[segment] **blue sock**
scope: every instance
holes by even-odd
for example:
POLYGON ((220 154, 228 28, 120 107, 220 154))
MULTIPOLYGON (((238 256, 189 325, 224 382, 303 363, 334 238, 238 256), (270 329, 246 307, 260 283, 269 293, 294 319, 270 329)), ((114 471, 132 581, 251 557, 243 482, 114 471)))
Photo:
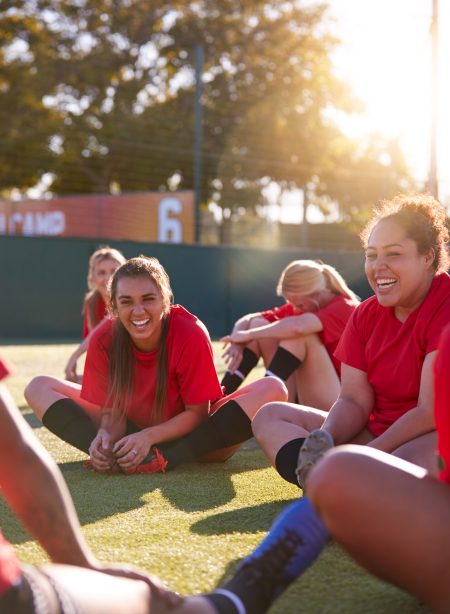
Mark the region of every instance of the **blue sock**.
POLYGON ((303 497, 283 511, 276 520, 265 539, 239 566, 233 577, 222 588, 225 592, 231 592, 243 603, 245 614, 260 614, 266 611, 277 597, 314 562, 325 546, 329 538, 327 530, 308 499, 303 497))

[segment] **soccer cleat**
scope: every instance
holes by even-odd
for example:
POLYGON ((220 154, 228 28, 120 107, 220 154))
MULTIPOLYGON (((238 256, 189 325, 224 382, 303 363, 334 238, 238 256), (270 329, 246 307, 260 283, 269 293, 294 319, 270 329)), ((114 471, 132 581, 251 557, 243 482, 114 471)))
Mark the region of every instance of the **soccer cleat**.
POLYGON ((326 452, 334 446, 334 442, 332 436, 326 431, 322 429, 316 429, 311 432, 302 445, 299 454, 297 468, 296 470, 297 480, 301 488, 305 491, 305 483, 310 470, 323 456, 326 452))
POLYGON ((213 603, 215 593, 234 602, 233 595, 237 596, 242 603, 247 614, 261 614, 266 611, 277 597, 314 562, 326 544, 329 537, 327 530, 308 499, 302 498, 289 506, 282 512, 261 544, 240 564, 232 578, 221 587, 212 593, 213 603))
POLYGON ((150 454, 150 458, 149 462, 144 463, 137 466, 134 470, 128 471, 127 470, 127 474, 145 473, 146 474, 161 473, 165 473, 168 462, 164 457, 162 453, 155 447, 153 447, 150 454))

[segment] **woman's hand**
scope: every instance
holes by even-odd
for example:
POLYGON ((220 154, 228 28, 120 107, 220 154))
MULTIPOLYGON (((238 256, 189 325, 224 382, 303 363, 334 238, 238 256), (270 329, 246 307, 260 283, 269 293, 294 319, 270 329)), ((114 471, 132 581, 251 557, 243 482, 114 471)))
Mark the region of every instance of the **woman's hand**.
POLYGON ((112 444, 110 435, 105 429, 100 429, 92 442, 89 451, 90 459, 95 470, 101 472, 110 472, 118 469, 112 449, 112 444))
POLYGON ((234 372, 241 362, 243 355, 243 349, 242 345, 224 341, 227 337, 221 338, 224 343, 223 348, 225 348, 229 343, 229 345, 222 354, 222 357, 230 373, 234 373, 234 372))
POLYGON ((145 458, 150 453, 151 443, 149 435, 149 429, 144 429, 142 431, 125 436, 115 443, 112 450, 117 463, 122 471, 129 472, 135 469, 145 458))
POLYGON ((77 364, 78 356, 75 352, 70 357, 66 365, 64 370, 65 372, 65 376, 67 380, 73 382, 78 383, 79 377, 77 374, 77 364))

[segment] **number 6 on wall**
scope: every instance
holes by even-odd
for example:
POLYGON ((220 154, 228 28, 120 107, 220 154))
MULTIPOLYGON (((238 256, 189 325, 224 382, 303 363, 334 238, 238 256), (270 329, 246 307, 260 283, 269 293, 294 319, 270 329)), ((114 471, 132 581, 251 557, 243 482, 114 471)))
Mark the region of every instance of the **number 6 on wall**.
POLYGON ((173 197, 162 198, 159 204, 158 210, 158 241, 163 242, 182 243, 182 224, 179 219, 170 216, 180 214, 182 211, 182 205, 181 201, 173 197))

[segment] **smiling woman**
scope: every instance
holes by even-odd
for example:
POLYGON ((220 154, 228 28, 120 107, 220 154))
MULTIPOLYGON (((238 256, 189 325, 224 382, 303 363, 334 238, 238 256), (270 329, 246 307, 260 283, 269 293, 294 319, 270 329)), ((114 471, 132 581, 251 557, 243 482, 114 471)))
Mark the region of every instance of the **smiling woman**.
POLYGON ((269 378, 253 383, 231 397, 224 397, 215 370, 209 334, 203 323, 181 306, 172 304, 172 292, 168 275, 157 259, 141 256, 125 262, 113 275, 110 286, 109 305, 112 316, 95 330, 89 344, 82 386, 55 378, 43 376, 34 379, 26 388, 25 395, 30 406, 46 427, 60 438, 90 455, 90 464, 100 472, 152 473, 174 467, 178 464, 200 458, 211 452, 217 453, 212 460, 225 460, 234 451, 229 449, 252 437, 251 419, 263 403, 286 399, 285 387, 277 378, 269 378))
POLYGON ((446 272, 448 265, 446 216, 443 207, 431 196, 398 196, 391 201, 384 202, 362 234, 366 255, 366 275, 376 295, 355 308, 334 355, 342 362, 341 393, 328 414, 316 408, 287 404, 268 404, 259 411, 253 423, 254 435, 282 477, 296 484, 298 457, 302 484, 310 467, 331 445, 346 443, 364 444, 399 456, 435 472, 434 452, 435 436, 432 409, 432 365, 441 332, 450 319, 450 278, 446 272), (314 437, 304 442, 314 430, 314 437))

